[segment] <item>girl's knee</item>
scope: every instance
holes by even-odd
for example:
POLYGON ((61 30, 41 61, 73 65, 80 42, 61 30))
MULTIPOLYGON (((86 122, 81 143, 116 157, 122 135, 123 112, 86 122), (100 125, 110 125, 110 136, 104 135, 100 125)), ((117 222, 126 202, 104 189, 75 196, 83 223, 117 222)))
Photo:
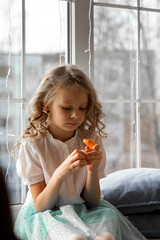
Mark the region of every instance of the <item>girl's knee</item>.
POLYGON ((97 237, 93 240, 114 240, 113 236, 109 233, 107 232, 103 232, 105 233, 102 233, 96 236, 97 237))
POLYGON ((78 235, 73 235, 67 240, 87 240, 85 237, 78 235))

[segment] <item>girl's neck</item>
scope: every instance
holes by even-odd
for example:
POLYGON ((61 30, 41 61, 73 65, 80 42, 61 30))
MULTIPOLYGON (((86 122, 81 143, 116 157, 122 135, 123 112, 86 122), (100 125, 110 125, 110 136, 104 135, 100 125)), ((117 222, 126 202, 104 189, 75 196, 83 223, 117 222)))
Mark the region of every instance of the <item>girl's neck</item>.
POLYGON ((59 140, 63 142, 64 142, 72 138, 73 137, 74 137, 76 131, 70 132, 66 132, 68 131, 64 132, 64 131, 60 132, 60 131, 57 133, 52 129, 51 128, 49 125, 48 130, 53 137, 54 138, 59 140))

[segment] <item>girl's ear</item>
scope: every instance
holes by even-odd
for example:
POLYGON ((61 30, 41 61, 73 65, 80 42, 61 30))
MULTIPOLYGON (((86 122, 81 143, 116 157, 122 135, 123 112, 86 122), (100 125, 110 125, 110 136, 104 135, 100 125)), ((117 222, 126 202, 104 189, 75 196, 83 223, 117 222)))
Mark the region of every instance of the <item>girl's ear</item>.
POLYGON ((44 108, 47 112, 48 111, 50 110, 49 107, 49 106, 45 106, 44 108))
POLYGON ((49 106, 44 106, 43 109, 44 114, 45 113, 49 113, 50 109, 49 110, 49 106))

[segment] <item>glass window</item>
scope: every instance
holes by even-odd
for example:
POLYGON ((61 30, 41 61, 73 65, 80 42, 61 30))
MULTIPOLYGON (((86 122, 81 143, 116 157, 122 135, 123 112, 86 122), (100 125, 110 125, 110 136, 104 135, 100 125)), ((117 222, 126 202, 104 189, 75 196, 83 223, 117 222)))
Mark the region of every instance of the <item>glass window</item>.
POLYGON ((95 3, 104 3, 115 4, 124 5, 137 6, 137 0, 113 0, 115 1, 111 0, 94 0, 95 3))
POLYGON ((160 24, 159 26, 160 18, 160 13, 152 12, 146 12, 142 11, 140 16, 141 22, 140 26, 141 36, 140 44, 141 53, 140 70, 141 78, 140 76, 141 93, 141 97, 144 98, 151 99, 151 98, 155 99, 159 99, 160 97, 160 85, 159 76, 160 72, 159 68, 160 64, 160 44, 159 46, 160 38, 160 34, 159 36, 160 28, 160 24))
POLYGON ((104 103, 103 105, 103 109, 105 113, 105 115, 106 131, 108 135, 107 137, 104 141, 105 145, 107 162, 107 170, 106 168, 107 173, 113 172, 122 169, 133 167, 137 166, 136 165, 135 159, 136 155, 136 151, 135 144, 136 140, 135 135, 135 105, 133 104, 119 103, 104 103))
POLYGON ((15 161, 11 155, 12 148, 26 124, 28 103, 29 100, 38 85, 41 78, 47 69, 55 65, 66 62, 65 58, 66 54, 67 44, 71 48, 70 56, 73 61, 73 55, 78 56, 78 61, 86 66, 90 66, 87 61, 88 57, 84 57, 87 51, 84 42, 88 44, 90 33, 89 26, 93 27, 93 38, 91 41, 91 51, 92 49, 92 40, 94 52, 91 52, 91 61, 94 65, 93 72, 94 78, 92 79, 104 108, 106 129, 108 136, 105 142, 107 157, 107 173, 122 169, 137 166, 137 159, 141 160, 141 166, 150 167, 159 167, 160 162, 159 149, 160 135, 159 100, 160 96, 159 69, 159 55, 160 50, 159 43, 159 21, 160 15, 159 11, 160 1, 152 1, 140 0, 140 6, 148 9, 141 10, 137 8, 137 0, 93 0, 93 14, 90 14, 91 20, 93 15, 93 20, 90 25, 88 16, 90 0, 82 1, 80 0, 75 3, 71 1, 48 0, 44 1, 34 0, 36 1, 26 0, 25 12, 22 11, 22 0, 14 0, 12 1, 0 0, 0 24, 1 28, 0 43, 0 109, 1 113, 0 120, 0 164, 5 174, 9 191, 11 203, 17 203, 21 202, 21 196, 23 192, 20 179, 16 174, 15 161), (82 25, 80 10, 82 6, 86 9, 84 20, 82 25), (67 43, 67 21, 71 22, 68 26, 71 31, 68 36, 71 42, 67 43), (82 41, 77 41, 77 36, 73 36, 78 32, 82 33, 82 41), (72 10, 73 19, 66 16, 72 10), (25 25, 23 25, 22 20, 25 15, 25 25), (22 34, 22 25, 25 34, 22 34), (76 41, 74 50, 74 37, 76 41), (78 18, 74 17, 77 12, 78 18), (22 57, 24 51, 25 49, 25 55, 22 57), (84 53, 79 54, 79 50, 84 53), (23 67, 25 62, 25 70, 23 67))
POLYGON ((67 24, 66 13, 66 2, 61 1, 57 0, 56 1, 50 0, 45 1, 33 0, 27 0, 26 3, 26 91, 27 97, 32 96, 33 92, 38 84, 39 80, 46 71, 46 70, 55 65, 65 62, 65 53, 67 44, 66 41, 67 30, 66 28, 67 24), (31 82, 32 84, 32 88, 30 88, 31 82))
POLYGON ((142 166, 144 167, 159 168, 160 164, 160 113, 160 103, 145 103, 141 104, 141 138, 142 143, 141 147, 142 155, 142 166))
POLYGON ((126 9, 119 9, 95 6, 94 11, 94 72, 95 84, 96 88, 100 93, 100 97, 103 99, 129 99, 133 97, 134 92, 133 86, 135 83, 135 74, 136 76, 135 67, 137 44, 137 38, 136 13, 135 11, 126 9))
POLYGON ((17 0, 10 1, 8 2, 4 0, 0 0, 0 27, 1 31, 0 38, 0 98, 3 99, 7 99, 9 92, 10 98, 19 98, 20 96, 20 92, 21 86, 20 82, 21 72, 21 68, 18 66, 21 66, 21 29, 22 25, 21 16, 21 0, 17 0), (11 69, 11 71, 9 76, 6 80, 9 68, 8 70, 9 65, 11 69), (15 91, 15 86, 17 86, 16 90, 15 91), (7 83, 7 87, 6 89, 6 85, 7 83))
POLYGON ((106 141, 107 163, 107 171, 110 172, 129 167, 154 167, 158 168, 160 163, 159 150, 159 129, 160 123, 158 114, 159 110, 160 97, 159 68, 160 61, 159 57, 160 53, 159 36, 160 29, 159 28, 160 15, 159 8, 160 1, 148 1, 148 6, 145 5, 147 1, 141 1, 144 7, 155 7, 154 12, 152 9, 142 10, 132 6, 124 7, 117 5, 130 3, 135 4, 131 1, 111 1, 95 1, 103 4, 94 4, 94 27, 93 32, 94 40, 94 83, 104 107, 104 111, 106 115, 105 121, 108 138, 106 141), (112 5, 106 4, 111 2, 112 5))
POLYGON ((147 0, 141 0, 140 3, 141 3, 141 7, 149 8, 160 9, 160 1, 158 0, 151 0, 153 1, 147 0))
POLYGON ((26 124, 28 106, 28 102, 34 91, 35 91, 42 76, 48 68, 65 62, 67 39, 66 34, 67 36, 67 2, 57 0, 55 1, 51 0, 41 1, 37 0, 33 1, 29 0, 25 1, 25 11, 22 10, 22 0, 16 0, 10 1, 0 0, 0 25, 1 29, 0 40, 0 110, 1 114, 0 119, 0 164, 6 177, 6 182, 8 186, 11 203, 20 203, 24 197, 21 195, 22 189, 21 181, 16 172, 16 163, 11 154, 12 148, 26 124), (25 24, 24 24, 21 17, 25 17, 25 24), (25 54, 22 59, 22 53, 24 50, 25 54), (22 34, 22 26, 25 34, 22 34), (25 62, 25 68, 21 67, 25 62))
POLYGON ((11 154, 13 146, 18 138, 19 138, 21 131, 21 115, 20 117, 21 109, 21 105, 20 103, 4 102, 0 102, 0 113, 1 111, 0 120, 0 165, 6 177, 6 182, 9 190, 10 200, 11 203, 17 203, 21 202, 21 181, 16 172, 15 164, 16 162, 13 158, 11 154))

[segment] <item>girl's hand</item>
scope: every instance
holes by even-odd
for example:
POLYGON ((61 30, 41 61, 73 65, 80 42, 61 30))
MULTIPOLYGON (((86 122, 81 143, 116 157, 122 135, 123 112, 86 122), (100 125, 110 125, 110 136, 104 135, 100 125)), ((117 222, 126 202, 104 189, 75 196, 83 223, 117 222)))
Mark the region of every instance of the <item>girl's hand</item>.
POLYGON ((74 150, 64 161, 57 169, 57 171, 61 178, 64 179, 68 177, 74 173, 72 172, 74 172, 79 169, 87 165, 86 156, 86 154, 82 151, 78 150, 74 150))
POLYGON ((99 165, 102 158, 102 153, 103 152, 99 151, 100 147, 100 144, 95 144, 92 148, 91 150, 87 145, 85 148, 86 157, 87 161, 87 166, 88 170, 92 172, 96 171, 99 165))

